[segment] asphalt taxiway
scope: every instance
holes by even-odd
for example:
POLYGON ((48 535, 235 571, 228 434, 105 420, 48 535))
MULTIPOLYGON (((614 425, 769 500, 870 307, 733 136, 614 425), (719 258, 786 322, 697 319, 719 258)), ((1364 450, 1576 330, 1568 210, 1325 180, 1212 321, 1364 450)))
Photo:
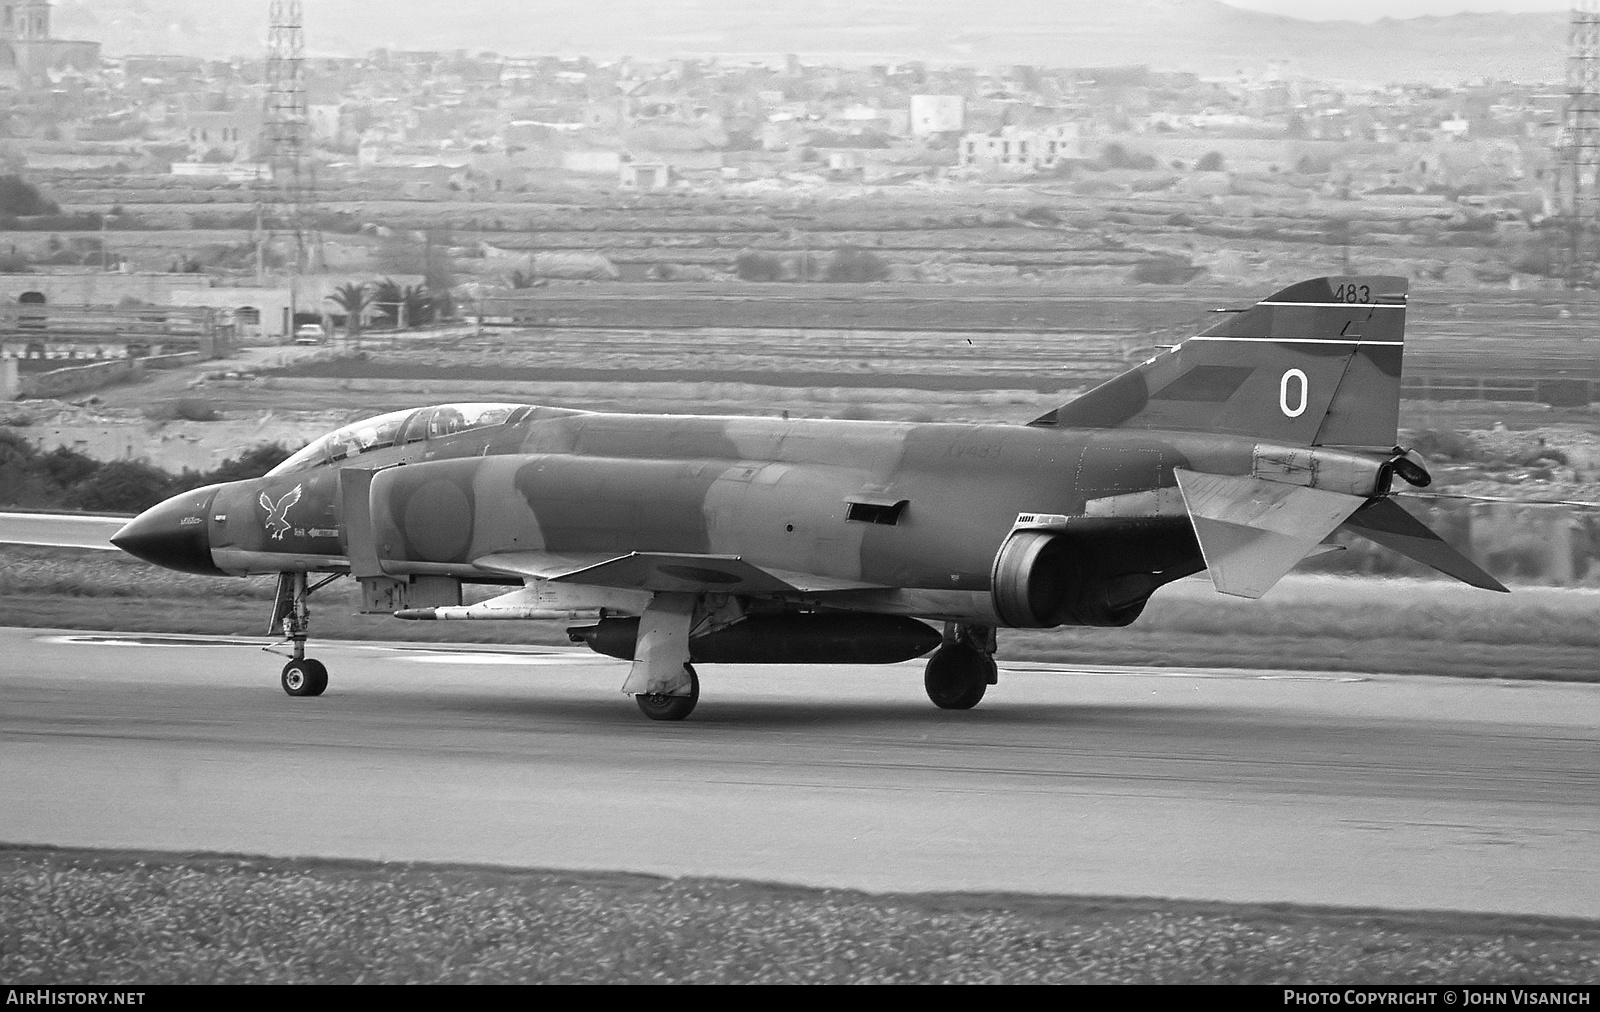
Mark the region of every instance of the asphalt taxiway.
POLYGON ((922 695, 920 667, 703 666, 700 708, 683 724, 648 722, 619 690, 627 665, 582 651, 313 642, 332 679, 323 698, 291 699, 277 685, 278 660, 254 642, 1 628, 0 641, 0 842, 474 863, 730 877, 876 890, 958 890, 1149 896, 1600 917, 1600 685, 1295 673, 1002 666, 1001 682, 973 712, 939 712, 922 695))

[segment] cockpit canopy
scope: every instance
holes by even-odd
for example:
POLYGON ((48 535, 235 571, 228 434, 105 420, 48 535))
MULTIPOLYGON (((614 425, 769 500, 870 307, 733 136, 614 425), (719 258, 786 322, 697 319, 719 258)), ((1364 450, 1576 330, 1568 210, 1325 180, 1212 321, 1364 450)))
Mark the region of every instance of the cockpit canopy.
POLYGON ((496 403, 462 403, 393 412, 347 425, 314 440, 270 471, 269 476, 293 473, 379 449, 447 436, 455 433, 504 425, 527 416, 533 409, 524 405, 496 403))

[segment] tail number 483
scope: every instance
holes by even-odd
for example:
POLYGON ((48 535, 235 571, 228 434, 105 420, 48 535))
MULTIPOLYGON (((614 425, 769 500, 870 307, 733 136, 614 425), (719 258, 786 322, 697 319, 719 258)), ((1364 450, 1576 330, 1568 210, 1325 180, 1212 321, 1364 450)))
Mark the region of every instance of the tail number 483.
POLYGON ((1291 368, 1284 373, 1280 381, 1280 408, 1284 415, 1291 418, 1299 417, 1306 409, 1308 401, 1308 379, 1305 373, 1297 368, 1291 368))

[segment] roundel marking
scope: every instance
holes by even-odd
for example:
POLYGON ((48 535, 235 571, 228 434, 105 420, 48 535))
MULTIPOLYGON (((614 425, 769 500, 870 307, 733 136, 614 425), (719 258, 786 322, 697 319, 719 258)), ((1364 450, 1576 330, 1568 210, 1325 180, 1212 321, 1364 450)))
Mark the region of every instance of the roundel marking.
POLYGON ((462 561, 472 536, 472 507, 465 492, 455 483, 444 480, 434 480, 423 485, 412 494, 404 509, 404 528, 406 537, 422 561, 441 562, 462 561))
POLYGON ((1309 383, 1306 374, 1298 368, 1291 368, 1284 373, 1280 382, 1280 408, 1285 416, 1292 418, 1299 417, 1307 408, 1309 383), (1298 387, 1297 403, 1291 406, 1290 399, 1291 381, 1297 381, 1298 387))

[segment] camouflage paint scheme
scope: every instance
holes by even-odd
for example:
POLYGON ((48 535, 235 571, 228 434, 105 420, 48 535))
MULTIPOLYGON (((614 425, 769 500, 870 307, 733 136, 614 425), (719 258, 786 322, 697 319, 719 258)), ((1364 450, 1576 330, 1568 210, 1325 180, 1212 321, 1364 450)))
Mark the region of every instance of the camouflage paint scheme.
MULTIPOLYGON (((354 457, 343 466, 382 468, 372 486, 374 531, 385 572, 486 576, 472 561, 509 552, 622 555, 632 552, 733 555, 761 567, 899 588, 987 592, 995 553, 1021 512, 1082 516, 1089 501, 1147 488, 1173 487, 1175 466, 1249 474, 1253 441, 1095 434, 1036 427, 589 414, 534 408, 524 420, 495 433, 471 432, 354 457), (897 525, 846 520, 851 501, 906 501, 897 525)), ((343 568, 337 469, 282 474, 219 488, 210 508, 210 549, 220 565, 236 573, 281 571, 285 561, 320 571, 343 568), (280 501, 300 487, 304 494, 288 513, 292 528, 274 540, 260 497, 280 501)), ((1200 553, 1181 516, 1121 521, 1083 545, 1106 565, 1158 571, 1198 560, 1200 553)))

